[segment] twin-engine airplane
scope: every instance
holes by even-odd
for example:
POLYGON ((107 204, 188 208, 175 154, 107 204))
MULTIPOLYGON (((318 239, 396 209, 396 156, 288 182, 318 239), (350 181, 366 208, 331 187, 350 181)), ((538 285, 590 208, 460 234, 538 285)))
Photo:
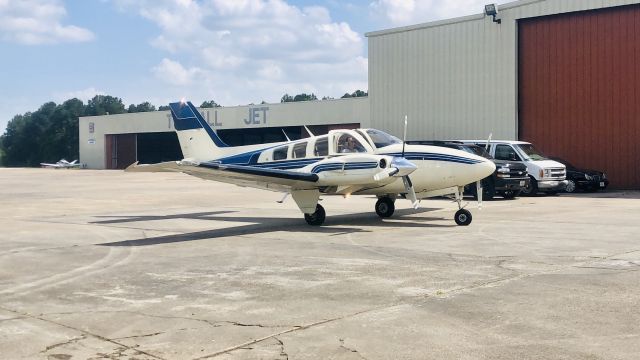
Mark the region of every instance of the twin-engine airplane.
POLYGON ((495 171, 494 163, 482 157, 453 149, 420 145, 406 145, 399 139, 376 129, 332 130, 327 135, 317 136, 287 142, 231 147, 224 143, 211 128, 191 102, 170 103, 170 108, 178 138, 185 158, 181 161, 146 165, 132 165, 126 171, 145 172, 181 172, 200 178, 290 194, 310 225, 321 225, 325 219, 325 209, 318 203, 321 196, 330 195, 374 195, 379 197, 374 209, 381 218, 393 216, 396 198, 407 198, 417 210, 420 199, 450 194, 455 194, 459 209, 454 216, 457 225, 470 225, 472 218, 471 213, 461 206, 462 195, 465 185, 481 180, 495 171))

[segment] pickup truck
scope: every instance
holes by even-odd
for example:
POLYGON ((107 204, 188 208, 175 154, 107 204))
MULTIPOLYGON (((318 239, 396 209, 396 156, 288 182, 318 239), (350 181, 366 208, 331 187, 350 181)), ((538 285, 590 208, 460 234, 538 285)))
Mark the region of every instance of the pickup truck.
MULTIPOLYGON (((564 191, 568 183, 566 179, 566 169, 565 165, 547 158, 530 143, 521 141, 510 141, 490 140, 488 152, 497 160, 504 160, 517 162, 526 165, 530 180, 529 184, 521 190, 523 195, 535 195, 540 192, 551 194, 555 194, 559 192, 564 191)), ((488 142, 485 140, 463 140, 462 143, 473 144, 483 146, 488 142)))
MULTIPOLYGON (((407 141, 408 144, 417 144, 446 147, 464 151, 490 159, 496 164, 496 171, 491 175, 481 181, 483 189, 483 199, 490 200, 497 195, 501 196, 506 199, 513 199, 520 195, 521 191, 528 186, 530 180, 528 175, 526 166, 517 162, 505 160, 498 160, 493 158, 485 150, 484 146, 479 146, 472 144, 467 144, 456 141, 407 141)), ((469 194, 477 197, 477 189, 475 184, 469 184, 465 189, 465 194, 469 194)))

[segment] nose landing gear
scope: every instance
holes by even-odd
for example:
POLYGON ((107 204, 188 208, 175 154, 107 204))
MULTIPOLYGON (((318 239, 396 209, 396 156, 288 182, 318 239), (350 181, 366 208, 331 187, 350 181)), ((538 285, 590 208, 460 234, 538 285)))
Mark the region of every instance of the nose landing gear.
POLYGON ((471 212, 463 208, 462 202, 464 187, 458 187, 458 190, 455 195, 455 201, 457 202, 459 210, 454 214, 454 219, 457 225, 462 226, 468 226, 472 221, 472 217, 471 212))

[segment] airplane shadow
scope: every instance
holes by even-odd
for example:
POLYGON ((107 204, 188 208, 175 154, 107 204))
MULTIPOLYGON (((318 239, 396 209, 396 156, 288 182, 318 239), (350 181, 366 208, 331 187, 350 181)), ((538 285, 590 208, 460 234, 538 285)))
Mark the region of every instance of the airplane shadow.
POLYGON ((107 217, 115 219, 95 221, 91 224, 115 224, 145 221, 158 221, 170 219, 192 219, 244 223, 244 224, 227 228, 207 230, 187 233, 96 244, 100 246, 146 246, 247 235, 251 235, 283 231, 326 234, 330 236, 373 231, 363 229, 357 226, 429 228, 440 228, 455 227, 456 225, 445 225, 429 223, 429 221, 442 220, 444 218, 434 217, 415 217, 415 215, 433 211, 438 209, 422 209, 418 210, 402 209, 397 211, 391 219, 381 219, 374 213, 351 214, 331 216, 327 217, 325 225, 318 227, 310 226, 301 218, 273 218, 220 216, 226 214, 235 213, 235 211, 223 211, 192 213, 188 214, 131 216, 97 216, 98 218, 107 217))

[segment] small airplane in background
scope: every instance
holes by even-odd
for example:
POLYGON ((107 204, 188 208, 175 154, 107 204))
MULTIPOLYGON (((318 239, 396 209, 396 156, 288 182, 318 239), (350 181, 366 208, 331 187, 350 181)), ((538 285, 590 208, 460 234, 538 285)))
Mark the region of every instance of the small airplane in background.
MULTIPOLYGON (((126 171, 135 172, 180 172, 204 179, 286 193, 281 202, 290 194, 310 225, 321 225, 325 219, 325 209, 318 203, 321 196, 334 195, 375 195, 378 199, 375 205, 375 212, 382 218, 390 217, 394 212, 396 199, 408 199, 416 210, 419 206, 419 199, 454 194, 459 208, 455 215, 456 224, 464 226, 469 225, 472 219, 471 213, 462 206, 462 196, 465 185, 479 181, 493 173, 495 169, 494 163, 480 156, 453 149, 432 146, 404 144, 406 142, 377 129, 332 130, 326 135, 309 137, 294 141, 233 147, 227 145, 220 139, 191 102, 170 103, 170 110, 185 160, 145 165, 132 164, 126 171)), ((404 139, 406 135, 407 120, 405 116, 404 139)))
POLYGON ((69 162, 65 159, 61 159, 61 160, 55 163, 40 163, 41 167, 46 168, 78 168, 82 167, 82 164, 78 163, 78 159, 71 162, 69 162))

